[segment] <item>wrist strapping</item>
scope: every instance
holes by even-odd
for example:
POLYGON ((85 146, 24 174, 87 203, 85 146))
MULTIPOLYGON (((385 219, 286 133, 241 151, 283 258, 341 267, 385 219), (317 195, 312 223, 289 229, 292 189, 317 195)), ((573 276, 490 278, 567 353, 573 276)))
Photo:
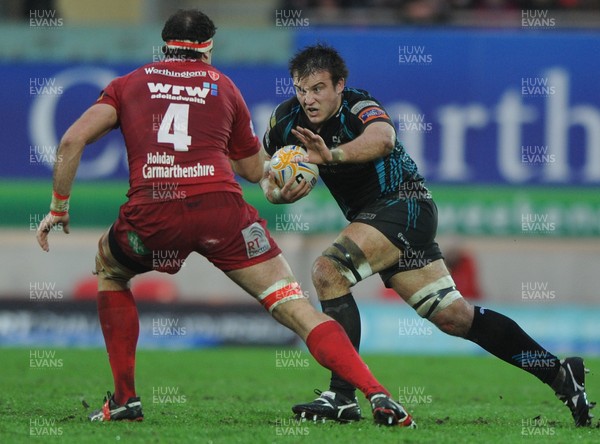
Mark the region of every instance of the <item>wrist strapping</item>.
POLYGON ((69 207, 69 201, 70 195, 61 195, 53 191, 52 196, 50 207, 50 213, 54 216, 63 216, 68 213, 69 207))
POLYGON ((331 163, 335 164, 343 162, 345 158, 345 154, 342 148, 335 148, 331 150, 332 159, 331 163))

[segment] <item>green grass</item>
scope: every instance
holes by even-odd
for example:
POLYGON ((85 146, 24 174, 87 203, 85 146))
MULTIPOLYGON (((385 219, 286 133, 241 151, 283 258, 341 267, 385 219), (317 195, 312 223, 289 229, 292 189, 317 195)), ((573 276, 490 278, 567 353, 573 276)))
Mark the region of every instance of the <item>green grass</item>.
MULTIPOLYGON (((304 350, 296 368, 276 366, 276 353, 282 349, 214 349, 190 351, 139 351, 137 362, 137 387, 144 406, 145 421, 141 423, 88 423, 81 398, 95 408, 100 406, 104 391, 113 387, 105 352, 100 350, 50 349, 63 365, 57 368, 30 368, 30 349, 1 349, 0 443, 38 442, 93 443, 346 443, 505 443, 527 442, 586 443, 600 442, 600 431, 595 420, 593 428, 579 429, 574 427, 569 413, 546 387, 529 375, 495 359, 486 357, 432 357, 368 355, 364 358, 378 378, 397 396, 400 391, 418 393, 417 403, 405 403, 419 425, 418 430, 378 427, 372 423, 369 407, 364 397, 360 398, 365 420, 350 425, 293 423, 290 407, 294 403, 313 399, 313 388, 325 389, 329 373, 319 367, 304 350), (61 436, 30 436, 31 424, 46 429, 43 433, 61 436), (152 394, 161 390, 162 400, 152 394), (536 427, 531 421, 540 415, 536 427)), ((587 385, 592 401, 600 392, 600 382, 593 371, 588 377, 587 385)), ((600 359, 586 361, 589 367, 600 369, 600 359)))

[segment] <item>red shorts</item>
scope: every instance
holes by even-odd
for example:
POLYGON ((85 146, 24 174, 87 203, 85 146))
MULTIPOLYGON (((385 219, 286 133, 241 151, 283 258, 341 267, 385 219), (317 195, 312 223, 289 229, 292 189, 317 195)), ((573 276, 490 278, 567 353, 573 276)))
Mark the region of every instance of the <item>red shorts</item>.
POLYGON ((121 264, 138 273, 154 270, 174 274, 183 266, 188 255, 194 251, 202 255, 224 272, 248 267, 265 261, 279 255, 281 251, 266 229, 266 221, 259 217, 257 210, 243 200, 242 196, 236 193, 224 192, 216 192, 189 197, 185 199, 159 202, 150 204, 134 205, 127 203, 121 206, 118 219, 111 228, 109 235, 109 242, 111 253, 121 264))

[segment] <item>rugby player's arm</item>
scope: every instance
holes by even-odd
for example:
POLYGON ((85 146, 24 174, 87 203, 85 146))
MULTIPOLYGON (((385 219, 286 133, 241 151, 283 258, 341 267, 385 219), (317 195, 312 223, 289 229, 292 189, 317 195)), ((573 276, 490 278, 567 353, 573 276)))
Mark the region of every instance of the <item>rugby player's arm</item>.
POLYGON ((331 149, 326 146, 321 136, 306 128, 300 128, 292 129, 292 133, 297 136, 309 152, 308 159, 303 159, 306 161, 319 164, 328 163, 365 163, 388 155, 394 149, 396 136, 394 128, 389 123, 383 122, 373 122, 365 128, 364 132, 351 141, 331 149))
POLYGON ((378 158, 384 157, 391 153, 395 146, 396 134, 394 128, 389 124, 385 122, 374 122, 367 126, 361 135, 349 142, 341 145, 331 151, 337 150, 342 150, 340 162, 353 163, 365 163, 378 158))
POLYGON ((48 235, 53 226, 61 224, 63 233, 69 234, 69 223, 68 202, 72 186, 80 161, 85 146, 99 139, 115 127, 118 121, 117 111, 111 105, 103 104, 95 104, 83 113, 79 119, 66 131, 62 138, 57 151, 53 177, 53 190, 51 210, 39 224, 36 234, 37 242, 44 251, 49 251, 48 235), (59 213, 52 209, 56 202, 61 206, 59 213), (57 202, 57 195, 61 197, 57 202))
POLYGON ((233 160, 230 159, 232 166, 236 174, 253 183, 257 183, 263 178, 263 170, 265 162, 269 159, 268 155, 262 146, 261 146, 260 150, 253 155, 241 159, 233 160))
POLYGON ((77 171, 84 148, 102 137, 115 127, 118 121, 117 112, 113 106, 105 104, 95 104, 89 108, 70 126, 61 139, 59 147, 57 151, 57 160, 54 166, 54 171, 53 190, 60 195, 70 195, 72 184, 77 171))

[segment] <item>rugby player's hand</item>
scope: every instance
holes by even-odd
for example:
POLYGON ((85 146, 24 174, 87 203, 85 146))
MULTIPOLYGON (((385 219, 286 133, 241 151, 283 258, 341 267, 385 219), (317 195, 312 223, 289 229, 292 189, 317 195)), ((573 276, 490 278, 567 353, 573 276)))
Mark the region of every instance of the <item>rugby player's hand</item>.
POLYGON ((291 177, 285 184, 281 189, 281 200, 285 203, 291 203, 296 201, 304 197, 309 194, 312 188, 304 178, 300 182, 296 182, 296 178, 291 177))
POLYGON ((332 153, 325 143, 321 136, 306 128, 296 127, 297 128, 290 131, 297 137, 300 142, 306 149, 308 153, 308 156, 304 158, 298 156, 291 160, 294 162, 307 162, 315 164, 324 164, 331 163, 333 160, 332 153))
POLYGON ((278 204, 292 203, 306 196, 312 189, 306 180, 302 179, 300 182, 296 183, 295 178, 291 177, 288 181, 282 188, 279 187, 275 180, 274 172, 269 171, 265 173, 266 185, 266 190, 265 194, 267 198, 271 203, 278 204))
POLYGON ((54 227, 61 226, 64 233, 69 234, 69 214, 67 213, 61 216, 54 216, 49 212, 40 223, 37 229, 36 236, 39 245, 45 252, 49 251, 48 234, 54 227))

